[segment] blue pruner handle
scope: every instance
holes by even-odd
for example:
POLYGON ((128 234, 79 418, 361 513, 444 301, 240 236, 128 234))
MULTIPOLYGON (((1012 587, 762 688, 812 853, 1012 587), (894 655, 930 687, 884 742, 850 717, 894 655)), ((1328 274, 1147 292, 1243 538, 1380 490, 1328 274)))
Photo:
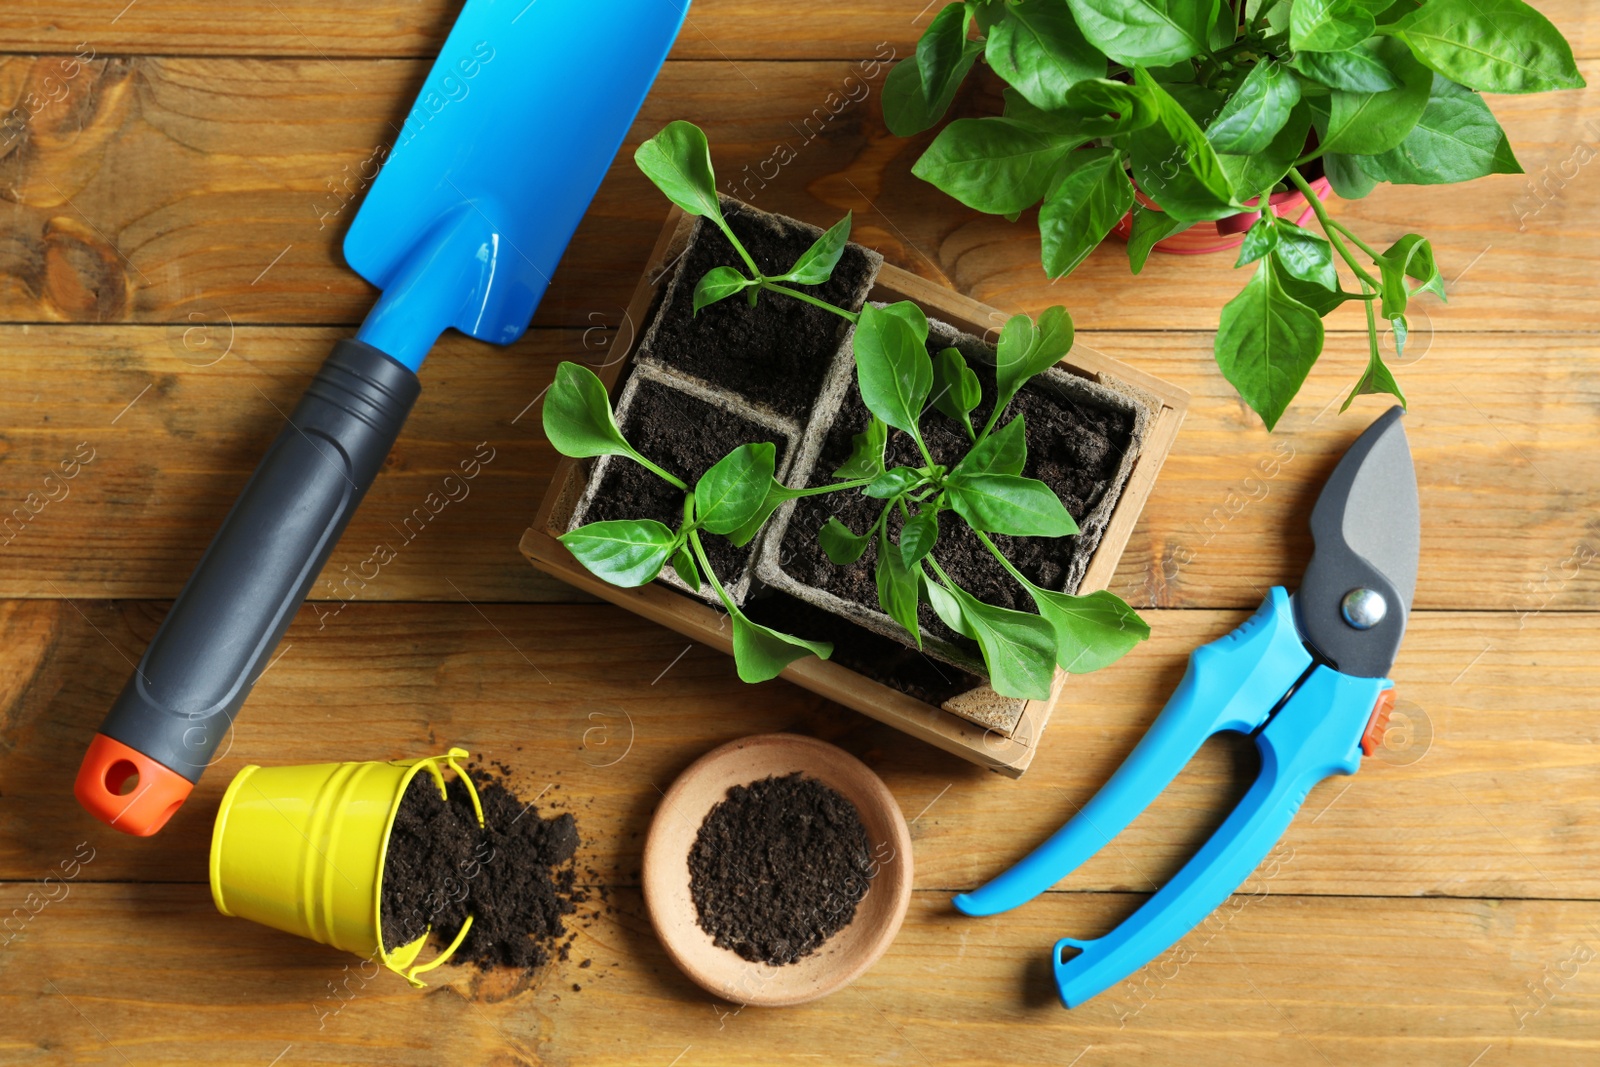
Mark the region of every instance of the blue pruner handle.
POLYGON ((954 905, 967 915, 995 915, 1026 902, 1067 876, 1118 834, 1164 790, 1210 736, 1221 731, 1251 732, 1260 726, 1313 661, 1298 635, 1289 595, 1282 587, 1273 587, 1256 613, 1232 632, 1192 651, 1184 678, 1150 728, 1116 772, 1068 823, 1021 861, 979 889, 954 897, 954 905))
POLYGON ((1055 945, 1053 964, 1061 998, 1069 1009, 1100 993, 1147 964, 1189 932, 1225 900, 1254 871, 1286 829, 1314 784, 1333 774, 1354 774, 1362 757, 1361 740, 1381 691, 1391 687, 1389 680, 1351 677, 1319 664, 1257 737, 1262 769, 1254 784, 1216 833, 1168 884, 1108 935, 1092 941, 1064 938, 1055 945), (1063 955, 1074 948, 1078 954, 1064 960, 1063 955))

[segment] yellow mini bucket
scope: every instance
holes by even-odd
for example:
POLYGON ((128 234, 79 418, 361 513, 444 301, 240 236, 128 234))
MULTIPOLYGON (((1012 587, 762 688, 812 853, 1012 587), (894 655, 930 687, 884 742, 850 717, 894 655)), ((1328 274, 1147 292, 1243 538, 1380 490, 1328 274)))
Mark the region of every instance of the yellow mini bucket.
POLYGON ((418 987, 426 985, 416 976, 446 962, 458 948, 473 924, 470 914, 452 942, 428 963, 415 963, 431 930, 406 945, 383 945, 381 903, 384 864, 394 819, 409 782, 420 771, 428 772, 447 795, 441 765, 450 767, 466 785, 481 827, 484 815, 474 786, 457 761, 467 756, 465 749, 451 748, 446 754, 407 761, 362 761, 276 767, 245 766, 226 790, 216 819, 210 853, 210 883, 215 905, 223 915, 243 918, 377 960, 418 987))

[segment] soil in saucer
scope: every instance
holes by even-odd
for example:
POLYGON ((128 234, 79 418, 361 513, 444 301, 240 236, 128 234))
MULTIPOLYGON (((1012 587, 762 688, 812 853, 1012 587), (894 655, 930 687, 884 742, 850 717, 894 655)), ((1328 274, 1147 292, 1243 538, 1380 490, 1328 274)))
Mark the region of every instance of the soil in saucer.
POLYGON ((730 788, 701 824, 689 856, 690 886, 700 925, 721 946, 750 961, 785 966, 813 953, 832 935, 850 923, 874 873, 866 833, 854 804, 826 784, 797 772, 730 788))
MULTIPOLYGON (((782 294, 762 293, 755 309, 740 294, 693 312, 693 284, 716 266, 735 266, 748 276, 748 269, 726 237, 712 224, 702 224, 696 242, 685 252, 682 280, 666 305, 650 351, 654 358, 701 380, 729 390, 784 416, 805 421, 849 323, 837 314, 782 294)), ((810 246, 814 236, 796 226, 781 223, 734 202, 723 201, 725 219, 765 275, 785 273, 810 246)), ((849 244, 829 280, 821 285, 792 285, 796 289, 851 311, 860 309, 862 290, 875 269, 863 248, 849 244)))
MULTIPOLYGON (((652 380, 641 380, 622 430, 630 443, 644 455, 692 485, 718 461, 739 445, 770 440, 777 448, 777 466, 783 466, 787 443, 754 421, 652 380)), ((620 457, 611 461, 584 517, 586 522, 628 519, 655 519, 676 530, 682 520, 684 493, 634 461, 620 457)), ((700 537, 718 577, 725 585, 735 580, 750 558, 750 546, 736 547, 723 536, 703 532, 700 537)))

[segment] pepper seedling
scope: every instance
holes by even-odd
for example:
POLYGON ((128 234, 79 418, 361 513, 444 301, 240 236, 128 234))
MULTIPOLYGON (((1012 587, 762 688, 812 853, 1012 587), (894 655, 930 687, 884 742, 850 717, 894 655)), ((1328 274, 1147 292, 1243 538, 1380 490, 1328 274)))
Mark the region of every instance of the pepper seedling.
POLYGON ((706 137, 694 124, 677 120, 638 148, 635 157, 640 168, 678 207, 719 227, 747 269, 719 265, 697 281, 693 309, 742 294, 754 305, 763 291, 809 302, 854 323, 853 353, 861 396, 872 417, 829 483, 793 489, 775 479, 776 447, 766 442, 740 444, 714 465, 692 486, 639 453, 619 430, 605 388, 590 369, 562 362, 542 410, 546 435, 561 454, 578 458, 615 455, 637 462, 684 493, 683 513, 676 529, 656 520, 613 520, 586 524, 559 539, 596 577, 629 588, 651 582, 668 563, 693 589, 707 581, 732 618, 734 652, 740 677, 749 682, 770 679, 799 657, 832 655, 832 645, 776 631, 750 620, 724 588, 706 555, 702 533, 723 535, 736 545, 749 544, 783 502, 856 489, 883 505, 871 527, 856 532, 832 517, 817 536, 824 553, 839 567, 854 564, 874 544, 879 605, 922 646, 917 605, 925 601, 947 626, 977 643, 997 694, 1042 700, 1050 694, 1055 667, 1080 674, 1112 663, 1149 635, 1149 628, 1125 602, 1107 590, 1079 596, 1038 587, 1006 559, 989 534, 1056 538, 1080 532, 1074 519, 1047 484, 1021 475, 1027 458, 1024 416, 1004 417, 1011 399, 1035 376, 1056 364, 1071 348, 1074 328, 1064 307, 1048 308, 1036 321, 1019 314, 1005 323, 997 345, 995 393, 988 418, 977 428, 970 417, 983 401, 980 380, 954 348, 929 356, 929 325, 923 311, 909 300, 853 312, 791 287, 827 281, 850 238, 850 215, 826 231, 782 275, 765 275, 722 215, 706 137), (936 558, 942 522, 963 522, 1032 598, 1038 614, 988 604, 961 588, 936 558), (935 463, 920 426, 930 409, 958 421, 971 445, 954 464, 935 463), (909 435, 923 463, 887 468, 886 449, 893 433, 909 435), (896 541, 888 520, 896 513, 902 521, 896 541))

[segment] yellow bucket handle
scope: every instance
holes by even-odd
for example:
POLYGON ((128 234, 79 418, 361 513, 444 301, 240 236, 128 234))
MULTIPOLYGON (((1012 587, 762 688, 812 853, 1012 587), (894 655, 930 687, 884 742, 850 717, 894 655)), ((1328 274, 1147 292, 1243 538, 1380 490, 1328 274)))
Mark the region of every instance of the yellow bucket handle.
MULTIPOLYGON (((438 763, 442 761, 455 772, 467 789, 479 826, 483 827, 485 822, 481 802, 472 779, 458 761, 466 758, 470 754, 464 748, 452 747, 446 754, 407 761, 399 760, 391 762, 397 766, 419 766, 427 771, 439 787, 442 796, 448 799, 447 787, 438 763)), ((439 967, 450 959, 458 949, 472 927, 474 916, 469 913, 453 940, 430 961, 403 968, 390 961, 390 950, 380 945, 384 966, 406 979, 413 987, 422 988, 428 984, 415 976, 439 967)), ((432 932, 430 925, 423 937, 432 932)))

